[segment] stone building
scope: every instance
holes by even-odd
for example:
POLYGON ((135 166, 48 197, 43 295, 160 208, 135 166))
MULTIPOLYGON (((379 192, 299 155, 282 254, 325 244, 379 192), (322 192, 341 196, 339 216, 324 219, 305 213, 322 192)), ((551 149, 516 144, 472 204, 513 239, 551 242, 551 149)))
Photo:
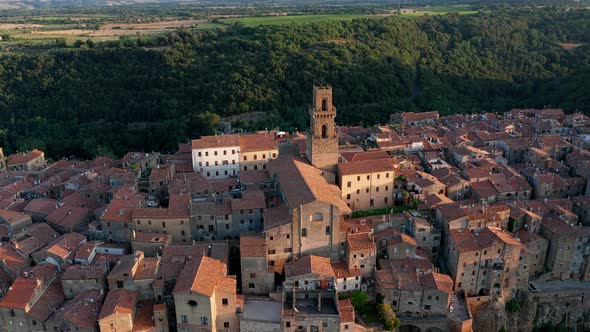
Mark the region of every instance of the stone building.
POLYGON ((169 164, 167 165, 159 165, 151 170, 149 177, 149 193, 156 195, 162 195, 168 192, 168 186, 174 176, 175 172, 175 164, 169 164))
POLYGON ((133 254, 122 256, 113 268, 107 277, 109 290, 120 289, 129 289, 137 292, 138 299, 153 299, 154 295, 153 284, 158 273, 160 258, 146 258, 142 252, 138 251, 133 254))
POLYGON ((562 280, 575 279, 588 279, 588 274, 587 267, 590 263, 590 258, 587 254, 590 247, 590 228, 576 225, 567 221, 550 215, 546 215, 541 225, 540 234, 549 241, 545 263, 545 267, 551 271, 551 276, 556 279, 562 280))
POLYGON ((303 257, 297 260, 288 262, 285 267, 285 280, 283 284, 283 309, 282 320, 285 332, 298 331, 318 331, 333 332, 340 331, 340 317, 338 307, 338 302, 335 287, 335 275, 329 258, 311 255, 303 257))
MULTIPOLYGON (((290 154, 282 149, 278 159, 273 160, 268 163, 268 169, 273 179, 274 185, 285 204, 281 214, 276 222, 271 219, 270 223, 286 233, 275 234, 265 225, 265 232, 267 239, 272 236, 285 242, 286 247, 276 249, 276 253, 285 252, 290 256, 290 252, 297 256, 308 254, 322 255, 336 259, 340 256, 340 248, 345 239, 340 237, 340 221, 342 216, 352 213, 342 199, 339 188, 328 183, 318 170, 296 155, 290 154)), ((269 250, 273 250, 274 245, 269 244, 269 250)), ((274 261, 270 256, 269 260, 274 261)), ((265 218, 265 223, 269 221, 265 218)))
POLYGON ((338 184, 342 193, 342 197, 348 206, 353 210, 364 210, 376 208, 384 208, 393 206, 393 190, 395 174, 395 168, 393 159, 379 159, 375 160, 348 162, 337 164, 338 184))
POLYGON ((8 170, 13 171, 32 171, 39 170, 44 167, 45 167, 46 163, 45 159, 44 152, 36 149, 31 151, 25 152, 18 152, 9 156, 6 164, 8 170))
POLYGON ((160 153, 128 152, 121 160, 123 168, 128 169, 139 170, 137 171, 145 172, 150 169, 156 168, 160 161, 160 153))
POLYGON ((347 264, 350 269, 360 269, 364 278, 371 278, 375 269, 376 259, 376 245, 370 233, 355 233, 353 234, 349 233, 346 237, 346 260, 347 264))
POLYGON ((146 257, 155 257, 162 254, 164 247, 171 244, 172 238, 170 234, 156 233, 142 233, 134 232, 133 235, 131 245, 133 251, 142 251, 146 257))
POLYGON ((236 311, 237 301, 235 276, 227 276, 227 266, 222 262, 208 257, 202 256, 187 263, 178 278, 174 291, 174 300, 176 312, 176 319, 178 331, 236 331, 239 326, 236 311))
POLYGON ((93 265, 89 266, 85 265, 73 265, 67 268, 61 277, 61 284, 66 299, 72 299, 81 293, 91 289, 95 289, 103 291, 106 291, 108 287, 107 280, 107 276, 110 271, 109 267, 105 264, 101 265, 93 265))
POLYGON ((242 280, 242 293, 248 295, 267 295, 274 290, 275 280, 274 268, 268 265, 267 254, 267 245, 263 234, 243 234, 240 238, 240 256, 242 280))
POLYGON ((518 273, 522 244, 511 234, 498 228, 491 228, 487 227, 477 231, 472 231, 468 229, 451 229, 449 235, 449 244, 447 250, 447 265, 455 283, 455 290, 463 290, 468 296, 479 295, 506 296, 510 299, 518 285, 518 273))
POLYGON ((16 278, 11 287, 0 302, 0 320, 5 331, 14 332, 20 332, 45 330, 43 327, 45 322, 53 312, 54 309, 59 307, 64 302, 64 297, 58 277, 58 268, 50 264, 45 264, 37 267, 30 272, 23 276, 16 278))
POLYGON ((240 169, 240 161, 239 157, 240 149, 240 144, 239 135, 234 134, 226 135, 204 136, 191 142, 192 148, 192 158, 194 171, 200 173, 208 179, 222 179, 237 175, 240 169))
POLYGON ((89 289, 81 292, 73 298, 67 301, 51 315, 45 324, 46 329, 50 331, 69 331, 92 332, 98 332, 98 317, 104 297, 104 291, 97 289, 89 289))
POLYGON ((376 271, 376 286, 377 292, 383 296, 384 303, 390 303, 398 316, 421 317, 444 316, 447 312, 453 290, 453 280, 447 275, 438 273, 433 271, 432 264, 426 259, 398 259, 388 260, 382 259, 378 262, 381 269, 376 271))
POLYGON ((139 208, 135 209, 132 215, 133 225, 136 233, 157 233, 170 234, 172 237, 172 243, 190 242, 192 239, 190 223, 189 203, 190 197, 187 195, 171 195, 168 208, 139 208))
POLYGON ((266 169, 266 163, 270 160, 275 159, 278 155, 278 142, 276 139, 274 132, 262 132, 255 134, 239 135, 240 155, 240 171, 253 171, 266 169))

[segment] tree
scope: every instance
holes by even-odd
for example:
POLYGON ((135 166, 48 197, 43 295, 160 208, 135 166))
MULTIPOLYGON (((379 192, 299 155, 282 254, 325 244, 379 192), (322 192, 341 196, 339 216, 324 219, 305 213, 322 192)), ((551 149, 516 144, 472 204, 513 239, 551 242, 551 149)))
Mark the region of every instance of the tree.
POLYGON ((56 38, 55 43, 57 47, 67 47, 67 42, 66 38, 60 37, 61 38, 56 38))
POLYGON ((366 308, 368 300, 368 295, 363 292, 359 291, 354 291, 356 292, 351 293, 351 302, 356 311, 360 312, 361 314, 366 312, 366 308))
POLYGON ((384 328, 388 331, 393 331, 398 328, 401 324, 400 319, 396 316, 395 312, 390 304, 386 303, 381 303, 383 304, 378 304, 377 308, 380 316, 384 324, 384 328))

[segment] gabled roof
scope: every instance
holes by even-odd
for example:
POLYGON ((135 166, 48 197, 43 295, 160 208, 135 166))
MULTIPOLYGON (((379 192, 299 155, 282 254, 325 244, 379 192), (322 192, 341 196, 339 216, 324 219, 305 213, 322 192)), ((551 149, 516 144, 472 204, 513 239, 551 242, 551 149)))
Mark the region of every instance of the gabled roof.
POLYGON ((36 149, 25 153, 16 153, 9 156, 8 159, 7 163, 8 165, 17 164, 22 164, 27 163, 45 154, 44 153, 44 152, 36 149))
POLYGON ((295 277, 310 274, 315 274, 326 277, 336 277, 329 258, 319 256, 311 255, 309 256, 305 256, 297 260, 289 262, 285 266, 285 274, 287 278, 295 277))
POLYGON ((337 165, 338 173, 345 176, 347 175, 375 173, 379 172, 394 171, 396 161, 390 157, 386 159, 365 160, 359 161, 355 161, 343 163, 340 163, 337 165))
POLYGON ((225 292, 236 292, 236 280, 226 275, 227 268, 226 264, 218 260, 206 256, 202 256, 187 262, 178 279, 174 289, 174 293, 191 291, 211 297, 215 291, 219 289, 225 292))
POLYGON ((461 253, 481 251, 481 248, 473 233, 467 228, 462 229, 452 229, 449 231, 451 240, 454 244, 457 250, 461 253))
POLYGON ((447 274, 434 273, 424 274, 419 277, 421 285, 424 290, 440 290, 448 293, 452 292, 453 286, 453 280, 447 274))
POLYGON ((61 320, 67 321, 77 327, 90 328, 95 327, 101 307, 103 298, 99 289, 91 289, 79 293, 72 299, 65 302, 63 306, 59 307, 49 319, 54 324, 59 324, 61 320))
POLYGON ((281 185, 285 198, 290 206, 295 207, 308 204, 319 200, 320 201, 332 204, 342 208, 342 198, 330 185, 315 167, 307 163, 308 162, 296 156, 288 155, 281 155, 277 158, 268 162, 267 168, 272 175, 276 174, 281 185))
POLYGON ((135 306, 138 298, 138 292, 136 291, 122 288, 120 289, 114 289, 109 291, 106 297, 98 318, 100 320, 114 314, 121 314, 132 315, 135 306))

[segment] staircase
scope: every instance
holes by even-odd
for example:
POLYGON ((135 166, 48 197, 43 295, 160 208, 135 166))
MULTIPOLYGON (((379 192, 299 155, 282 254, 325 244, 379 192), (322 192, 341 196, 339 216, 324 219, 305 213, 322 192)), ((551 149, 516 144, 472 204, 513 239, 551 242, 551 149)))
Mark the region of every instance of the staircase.
POLYGON ((439 269, 439 273, 446 274, 448 274, 448 268, 447 263, 443 256, 441 255, 439 255, 437 259, 437 260, 436 264, 439 269))
POLYGON ((469 316, 466 302, 461 297, 457 297, 456 293, 452 293, 451 295, 449 309, 449 317, 457 321, 464 321, 469 319, 469 316))

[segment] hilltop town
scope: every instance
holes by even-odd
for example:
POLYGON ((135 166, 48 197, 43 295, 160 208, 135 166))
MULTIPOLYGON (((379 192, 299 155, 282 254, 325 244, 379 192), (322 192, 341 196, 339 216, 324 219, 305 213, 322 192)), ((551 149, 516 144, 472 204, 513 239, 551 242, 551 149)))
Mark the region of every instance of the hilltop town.
POLYGON ((550 324, 589 329, 590 286, 590 117, 579 113, 567 113, 560 109, 514 109, 502 114, 494 113, 442 116, 437 112, 413 113, 393 112, 389 124, 370 127, 336 126, 338 113, 332 99, 332 87, 314 87, 309 112, 310 126, 306 132, 263 131, 258 133, 205 136, 180 145, 176 154, 129 152, 120 161, 102 156, 91 161, 63 160, 49 163, 40 149, 5 156, 0 152, 0 326, 3 331, 308 331, 378 331, 391 325, 403 331, 521 330, 550 324), (384 312, 395 314, 382 318, 384 312))

